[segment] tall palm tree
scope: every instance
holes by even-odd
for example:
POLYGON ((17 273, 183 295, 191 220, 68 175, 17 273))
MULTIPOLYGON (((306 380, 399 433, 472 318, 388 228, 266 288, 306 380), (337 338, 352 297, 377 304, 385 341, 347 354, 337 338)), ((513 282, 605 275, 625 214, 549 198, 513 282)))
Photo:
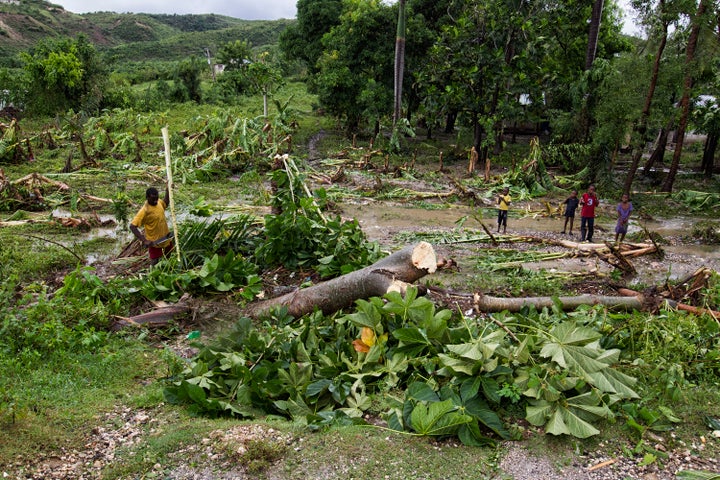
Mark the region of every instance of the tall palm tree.
POLYGON ((665 4, 664 0, 660 0, 657 9, 661 19, 660 24, 659 38, 660 40, 655 57, 650 82, 641 116, 634 128, 635 139, 636 138, 632 156, 632 162, 625 180, 623 192, 629 195, 636 171, 642 156, 644 142, 651 110, 651 106, 658 80, 660 65, 663 53, 667 43, 668 29, 670 21, 665 12, 665 4))
POLYGON ((679 166, 684 140, 685 132, 689 121, 690 105, 690 97, 693 84, 693 64, 701 27, 703 21, 703 17, 708 8, 707 4, 708 0, 701 0, 696 15, 692 18, 691 30, 686 49, 685 70, 685 76, 683 88, 683 93, 680 103, 681 114, 678 125, 676 145, 670 170, 661 188, 662 192, 671 192, 673 185, 679 166))
POLYGON ((585 70, 589 70, 593 65, 596 55, 602 15, 604 0, 595 0, 592 11, 590 20, 588 42, 586 54, 585 70))

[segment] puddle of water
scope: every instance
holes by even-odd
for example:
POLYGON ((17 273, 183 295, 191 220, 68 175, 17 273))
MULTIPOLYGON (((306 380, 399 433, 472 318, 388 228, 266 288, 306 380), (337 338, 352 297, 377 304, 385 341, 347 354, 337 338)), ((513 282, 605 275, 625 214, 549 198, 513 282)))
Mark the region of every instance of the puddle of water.
MULTIPOLYGON (((449 231, 457 227, 456 222, 465 216, 469 216, 463 226, 470 229, 482 229, 472 215, 479 210, 464 206, 454 206, 440 210, 425 210, 413 207, 370 203, 363 205, 343 205, 343 217, 356 219, 370 240, 387 241, 394 234, 405 231, 449 231)), ((663 247, 667 258, 662 261, 644 257, 633 261, 640 272, 631 280, 638 283, 654 284, 685 279, 703 266, 720 272, 720 249, 711 245, 688 244, 663 247)), ((599 259, 585 258, 526 263, 523 268, 538 270, 610 274, 614 268, 599 259)), ((508 220, 507 234, 531 235, 535 233, 561 233, 564 222, 564 217, 531 217, 513 218, 512 214, 508 220)), ((648 229, 666 237, 674 236, 679 237, 687 235, 696 220, 686 217, 663 220, 654 220, 645 224, 648 229)), ((614 241, 615 218, 601 217, 596 220, 594 241, 614 241)), ((481 208, 483 223, 494 232, 496 228, 496 209, 481 208)), ((576 216, 573 237, 561 235, 557 237, 569 240, 579 240, 580 218, 576 216)), ((628 235, 642 231, 642 225, 631 219, 628 235)))
POLYGON ((686 235, 691 231, 697 220, 691 218, 687 218, 679 217, 681 218, 661 219, 656 219, 642 222, 649 231, 658 233, 663 236, 680 235, 686 235))
MULTIPOLYGON (((479 215, 483 222, 491 231, 495 231, 497 210, 492 208, 475 208, 453 205, 448 208, 439 210, 426 210, 414 207, 370 204, 363 205, 349 204, 343 206, 344 217, 355 218, 371 240, 382 238, 390 232, 433 228, 443 230, 456 228, 458 221, 464 217, 468 217, 464 224, 465 228, 476 229, 482 228, 473 215, 479 215)), ((539 216, 531 216, 515 217, 519 212, 511 212, 508 222, 507 233, 530 235, 534 232, 549 232, 560 233, 564 225, 564 217, 558 216, 554 218, 539 216)), ((598 219, 595 224, 596 232, 603 234, 610 240, 614 239, 615 221, 608 222, 598 219)), ((580 218, 576 217, 572 231, 579 237, 580 227, 580 218)), ((641 230, 640 226, 631 225, 628 233, 641 230)))
MULTIPOLYGON (((370 240, 376 240, 384 237, 389 233, 410 229, 422 228, 423 230, 436 228, 443 230, 448 230, 456 227, 456 222, 465 216, 470 216, 473 212, 471 208, 462 206, 454 206, 450 208, 441 210, 425 210, 394 205, 379 205, 370 203, 365 205, 349 204, 342 206, 343 217, 356 219, 370 240)), ((471 228, 481 228, 474 219, 468 219, 465 225, 471 228)))

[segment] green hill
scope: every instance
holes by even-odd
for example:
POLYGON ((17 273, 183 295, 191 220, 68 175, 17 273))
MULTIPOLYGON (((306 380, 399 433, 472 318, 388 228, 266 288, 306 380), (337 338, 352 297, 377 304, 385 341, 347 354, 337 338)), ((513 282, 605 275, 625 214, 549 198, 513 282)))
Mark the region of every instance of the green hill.
POLYGON ((202 53, 207 46, 213 51, 225 43, 239 39, 248 40, 253 46, 260 47, 277 43, 280 33, 295 20, 244 20, 215 14, 195 15, 168 15, 103 12, 75 14, 44 0, 0 0, 0 66, 18 66, 17 54, 32 47, 39 41, 49 37, 74 36, 80 33, 86 34, 99 50, 108 54, 116 62, 132 62, 152 60, 175 60, 202 53))

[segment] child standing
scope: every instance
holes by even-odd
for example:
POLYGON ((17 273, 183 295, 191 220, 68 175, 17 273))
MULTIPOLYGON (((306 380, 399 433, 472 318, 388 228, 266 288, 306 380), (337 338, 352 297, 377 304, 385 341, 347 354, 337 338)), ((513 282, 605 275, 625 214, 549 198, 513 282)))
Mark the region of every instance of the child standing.
POLYGON ((591 244, 594 232, 595 208, 598 206, 599 202, 595 192, 595 186, 591 184, 583 195, 580 202, 581 210, 581 242, 583 242, 587 239, 591 244))
POLYGON ((566 205, 564 214, 565 220, 563 229, 562 234, 565 234, 569 223, 569 234, 572 235, 572 231, 574 220, 576 210, 579 204, 578 193, 576 190, 573 190, 570 195, 562 204, 566 205))
POLYGON ((497 199, 498 211, 498 227, 497 231, 499 234, 501 225, 503 229, 503 233, 506 233, 507 221, 509 206, 511 202, 511 198, 509 194, 509 188, 505 187, 502 191, 502 193, 498 195, 497 199))
POLYGON ((627 232, 630 214, 633 210, 633 206, 629 199, 629 194, 623 194, 621 198, 621 202, 617 205, 616 209, 618 216, 615 231, 616 234, 615 239, 615 244, 622 243, 627 232))

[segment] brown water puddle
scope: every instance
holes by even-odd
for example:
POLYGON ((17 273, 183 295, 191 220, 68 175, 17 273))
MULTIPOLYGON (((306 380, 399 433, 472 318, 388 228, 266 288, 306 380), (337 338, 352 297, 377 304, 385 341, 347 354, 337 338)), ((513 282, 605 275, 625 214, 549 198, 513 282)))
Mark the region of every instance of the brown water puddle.
MULTIPOLYGON (((356 219, 369 239, 388 247, 398 246, 395 238, 399 233, 424 232, 450 232, 458 227, 458 222, 467 217, 462 225, 467 229, 478 230, 482 227, 473 215, 479 213, 481 220, 492 232, 496 231, 496 210, 492 208, 475 208, 459 205, 452 205, 445 209, 427 210, 411 206, 370 202, 363 204, 342 204, 343 217, 356 219)), ((638 272, 630 281, 650 285, 683 279, 705 266, 720 272, 720 249, 716 246, 676 242, 687 236, 696 220, 692 218, 672 218, 674 219, 648 221, 643 224, 649 231, 659 233, 663 238, 674 239, 676 244, 662 247, 666 257, 662 261, 654 256, 645 256, 632 261, 638 272)), ((519 217, 519 211, 510 214, 507 231, 508 235, 535 235, 579 242, 579 217, 575 219, 573 236, 561 234, 565 218, 561 217, 553 218, 530 214, 519 217)), ((613 267, 595 257, 583 257, 524 263, 523 269, 555 271, 606 276, 612 273, 613 267)), ((614 241, 615 220, 605 215, 596 219, 594 242, 614 241)), ((453 251, 461 250, 477 251, 478 242, 448 246, 453 251)), ((628 236, 642 231, 642 225, 632 219, 628 236)), ((461 265, 461 270, 473 267, 468 265, 461 265)), ((505 244, 503 248, 514 248, 511 244, 505 244)), ((532 246, 539 249, 544 247, 532 246)))

